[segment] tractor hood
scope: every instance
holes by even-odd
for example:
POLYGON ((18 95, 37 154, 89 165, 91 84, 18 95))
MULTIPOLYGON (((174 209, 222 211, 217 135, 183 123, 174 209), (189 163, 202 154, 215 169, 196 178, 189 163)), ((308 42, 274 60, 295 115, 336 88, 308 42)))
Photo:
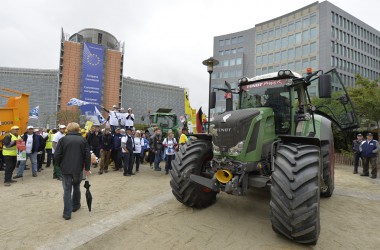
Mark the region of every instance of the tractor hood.
POLYGON ((232 111, 215 116, 211 124, 210 131, 212 135, 213 139, 213 144, 220 148, 221 153, 227 153, 230 148, 236 146, 240 142, 245 140, 247 135, 253 118, 259 115, 261 111, 254 109, 246 109, 242 110, 232 111))

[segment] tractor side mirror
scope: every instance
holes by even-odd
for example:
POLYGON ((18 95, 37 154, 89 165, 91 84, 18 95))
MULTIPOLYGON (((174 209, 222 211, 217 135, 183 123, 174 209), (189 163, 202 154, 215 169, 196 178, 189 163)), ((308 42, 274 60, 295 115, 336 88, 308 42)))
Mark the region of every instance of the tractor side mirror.
POLYGON ((318 92, 319 90, 319 98, 331 98, 332 90, 332 84, 331 75, 324 74, 319 77, 318 92))
POLYGON ((215 108, 216 104, 216 91, 215 93, 214 91, 210 93, 210 109, 211 109, 215 108))

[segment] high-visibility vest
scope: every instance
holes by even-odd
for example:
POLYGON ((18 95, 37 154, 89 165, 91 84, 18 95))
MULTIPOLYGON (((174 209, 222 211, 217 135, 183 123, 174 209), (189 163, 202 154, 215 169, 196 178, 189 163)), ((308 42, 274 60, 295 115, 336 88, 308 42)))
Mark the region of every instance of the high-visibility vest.
MULTIPOLYGON (((16 143, 15 145, 9 148, 8 148, 4 146, 3 149, 3 155, 6 156, 17 156, 17 150, 16 143)), ((10 133, 9 135, 11 136, 11 141, 16 141, 22 138, 20 136, 16 137, 16 136, 10 133)))
POLYGON ((48 139, 47 139, 45 148, 48 149, 52 149, 52 142, 53 134, 49 133, 48 135, 48 139))

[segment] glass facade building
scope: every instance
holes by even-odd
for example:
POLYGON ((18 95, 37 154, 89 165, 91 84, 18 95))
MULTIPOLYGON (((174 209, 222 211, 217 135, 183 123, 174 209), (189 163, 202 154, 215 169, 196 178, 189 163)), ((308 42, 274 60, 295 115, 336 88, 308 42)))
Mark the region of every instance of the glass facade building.
MULTIPOLYGON (((320 3, 316 2, 287 14, 262 23, 257 24, 250 30, 214 37, 214 57, 221 62, 215 71, 212 78, 212 87, 219 87, 226 81, 236 82, 242 76, 252 77, 258 75, 279 71, 281 69, 289 69, 302 74, 306 74, 306 69, 310 67, 314 70, 322 70, 326 71, 336 67, 344 84, 349 87, 355 86, 355 74, 358 73, 372 80, 378 79, 380 75, 380 32, 331 3, 325 1, 320 3), (239 74, 231 74, 235 67, 229 63, 229 57, 225 53, 226 43, 230 44, 236 34, 240 34, 244 42, 241 47, 242 55, 242 63, 239 68, 239 74)), ((218 95, 217 107, 212 111, 218 113, 224 111, 225 105, 223 95, 218 95)), ((316 95, 316 86, 311 86, 309 90, 311 95, 316 95)))

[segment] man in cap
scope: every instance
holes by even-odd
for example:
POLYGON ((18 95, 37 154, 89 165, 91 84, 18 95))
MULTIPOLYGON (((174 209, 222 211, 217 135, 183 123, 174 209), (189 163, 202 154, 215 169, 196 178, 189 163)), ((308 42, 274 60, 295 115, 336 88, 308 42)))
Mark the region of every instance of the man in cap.
POLYGON ((122 106, 119 110, 118 114, 117 112, 119 119, 119 125, 121 129, 125 129, 126 127, 126 121, 127 113, 125 113, 124 109, 122 106))
POLYGON ((187 135, 188 135, 189 132, 188 127, 184 127, 183 126, 182 131, 179 141, 180 146, 181 145, 185 144, 188 139, 187 135))
MULTIPOLYGON (((52 150, 53 156, 58 144, 58 143, 61 138, 65 136, 65 134, 66 126, 62 124, 63 125, 59 125, 59 130, 58 132, 54 134, 52 144, 52 150)), ((62 180, 62 174, 61 169, 58 164, 54 164, 53 177, 53 179, 62 180)))
POLYGON ((362 176, 369 176, 369 164, 371 164, 371 178, 375 179, 376 177, 377 179, 377 154, 380 149, 380 147, 378 141, 373 139, 373 134, 371 133, 367 133, 367 136, 366 134, 367 139, 361 143, 360 148, 361 153, 364 160, 363 165, 363 173, 359 175, 362 176))
POLYGON ((126 121, 125 123, 127 128, 133 129, 134 124, 134 120, 135 118, 131 108, 128 108, 126 117, 126 121))
POLYGON ((10 133, 3 138, 3 151, 4 161, 6 165, 5 169, 4 184, 6 186, 11 186, 11 183, 16 182, 15 180, 12 180, 12 175, 16 165, 17 161, 17 149, 16 145, 17 141, 21 141, 21 138, 18 133, 19 133, 19 127, 17 126, 12 126, 11 129, 10 133))
POLYGON ((124 176, 130 176, 135 174, 133 172, 132 174, 133 162, 132 164, 133 158, 134 142, 134 138, 131 136, 132 132, 130 128, 127 128, 126 130, 127 134, 121 140, 121 145, 123 153, 124 163, 124 176))
POLYGON ((13 177, 15 178, 19 178, 23 177, 23 171, 24 171, 27 159, 30 158, 30 159, 32 166, 32 173, 33 177, 37 177, 37 156, 40 145, 40 140, 38 136, 34 131, 34 127, 33 126, 29 126, 28 125, 27 130, 28 131, 23 134, 22 138, 25 143, 26 149, 26 160, 20 161, 20 165, 18 169, 17 175, 13 177))
POLYGON ((363 139, 363 135, 359 133, 357 136, 356 140, 353 140, 352 144, 352 148, 354 153, 354 169, 353 174, 357 174, 358 173, 359 159, 361 159, 363 163, 363 161, 360 150, 359 149, 361 142, 362 144, 363 139))

